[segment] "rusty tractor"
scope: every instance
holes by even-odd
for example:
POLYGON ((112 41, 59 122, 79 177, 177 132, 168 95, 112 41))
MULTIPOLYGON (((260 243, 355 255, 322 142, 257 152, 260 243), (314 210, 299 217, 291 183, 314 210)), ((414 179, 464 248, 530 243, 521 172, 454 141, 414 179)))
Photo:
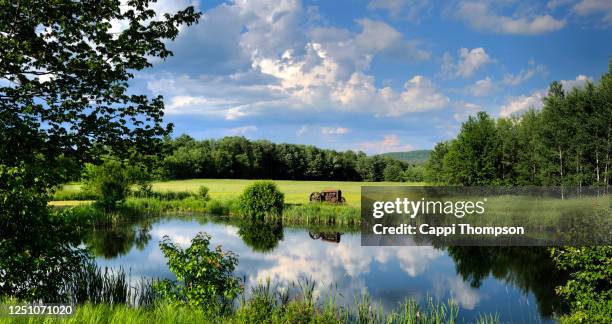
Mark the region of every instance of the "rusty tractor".
POLYGON ((320 192, 314 192, 310 194, 310 202, 325 202, 329 203, 338 204, 345 203, 346 199, 342 195, 341 190, 331 189, 327 189, 329 190, 324 190, 320 192))

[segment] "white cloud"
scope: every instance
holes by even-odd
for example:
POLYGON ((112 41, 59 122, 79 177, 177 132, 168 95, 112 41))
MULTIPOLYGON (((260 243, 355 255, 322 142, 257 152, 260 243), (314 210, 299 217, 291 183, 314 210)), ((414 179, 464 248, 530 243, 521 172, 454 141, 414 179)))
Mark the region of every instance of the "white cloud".
POLYGON ((246 125, 248 126, 244 126, 228 129, 227 132, 228 134, 233 135, 244 135, 257 131, 258 128, 256 126, 252 125, 246 125))
POLYGON ((373 10, 386 10, 392 18, 405 18, 413 22, 419 22, 421 17, 424 13, 426 11, 431 8, 430 0, 371 0, 368 5, 368 9, 373 10))
POLYGON ((456 111, 453 116, 456 121, 461 122, 466 120, 469 116, 474 115, 478 112, 483 110, 481 106, 476 104, 470 103, 461 102, 456 106, 455 111, 456 111))
POLYGON ((482 2, 462 1, 452 10, 455 17, 466 22, 474 29, 482 31, 504 34, 529 35, 537 35, 557 31, 563 28, 566 24, 565 20, 559 20, 549 15, 538 15, 522 16, 516 14, 512 16, 505 16, 498 14, 491 10, 488 3, 482 2))
POLYGON ((573 80, 561 80, 560 82, 562 85, 565 92, 567 92, 571 91, 574 87, 578 88, 582 88, 586 85, 587 81, 591 81, 592 83, 592 79, 590 77, 583 75, 579 75, 573 80))
POLYGON ((301 136, 305 134, 309 131, 309 127, 306 125, 302 125, 298 131, 296 133, 297 136, 301 136))
POLYGON ((383 139, 379 141, 370 141, 359 143, 356 149, 357 151, 361 150, 370 153, 379 154, 387 152, 410 151, 414 149, 413 145, 403 143, 399 136, 393 134, 385 135, 383 139))
POLYGON ((443 57, 442 71, 445 76, 457 76, 466 78, 471 76, 479 69, 488 64, 496 62, 497 61, 490 57, 482 47, 470 49, 466 48, 462 48, 458 50, 458 54, 459 58, 457 63, 455 63, 453 57, 446 52, 443 57))
POLYGON ((573 6, 572 11, 576 14, 580 16, 601 16, 601 22, 606 26, 612 25, 612 1, 608 0, 582 0, 573 6))
POLYGON ((540 109, 543 105, 542 100, 546 94, 546 90, 538 90, 529 95, 523 95, 516 97, 510 97, 507 99, 505 104, 501 107, 500 114, 501 117, 507 117, 515 113, 524 111, 530 108, 540 109))
MULTIPOLYGON (((506 117, 518 112, 521 112, 530 108, 540 109, 543 105, 542 101, 547 94, 547 90, 537 90, 528 95, 523 95, 515 97, 511 97, 507 98, 506 103, 500 108, 500 117, 506 117)), ((578 75, 574 80, 561 80, 560 82, 565 92, 571 91, 575 87, 584 87, 587 81, 591 81, 590 77, 583 75, 578 75)))
POLYGON ((536 65, 534 61, 530 61, 530 66, 527 70, 522 70, 517 74, 513 74, 507 73, 504 77, 502 82, 506 85, 516 86, 532 78, 537 75, 545 76, 548 72, 545 66, 540 64, 536 65))
POLYGON ((379 91, 382 100, 387 104, 388 110, 385 115, 390 116, 400 116, 412 112, 419 112, 443 108, 449 103, 450 99, 436 89, 432 82, 423 76, 417 75, 404 84, 404 89, 401 93, 397 93, 387 86, 379 91))
POLYGON ((350 130, 350 129, 343 127, 322 127, 321 130, 321 134, 326 135, 342 135, 347 134, 350 130))
MULTIPOLYGON (((209 27, 220 27, 194 32, 188 30, 180 41, 182 51, 190 51, 201 42, 214 45, 214 49, 221 48, 223 52, 243 53, 231 56, 230 63, 213 57, 214 66, 222 66, 221 70, 233 69, 232 73, 213 74, 206 71, 200 75, 194 75, 193 68, 185 68, 184 74, 174 73, 148 75, 147 87, 155 94, 162 94, 169 102, 166 112, 170 114, 195 114, 210 115, 232 120, 289 110, 300 111, 340 111, 363 112, 378 116, 400 116, 404 114, 442 108, 450 100, 437 90, 431 81, 421 76, 413 76, 406 81, 403 89, 394 89, 390 87, 378 88, 374 76, 368 73, 372 59, 378 55, 409 62, 424 60, 430 58, 430 53, 420 48, 418 41, 408 39, 401 33, 382 21, 363 19, 355 21, 361 30, 357 32, 339 28, 301 25, 310 11, 303 8, 300 1, 285 0, 281 2, 263 0, 259 1, 240 1, 220 5, 206 12, 201 22, 209 27), (232 22, 231 26, 224 25, 225 17, 232 22), (226 29, 229 33, 227 37, 222 37, 226 29)), ((191 66, 208 65, 196 58, 191 66)), ((202 57, 193 53, 193 57, 202 57)))
POLYGON ((495 88, 494 83, 490 76, 488 76, 484 79, 482 79, 477 81, 472 85, 468 88, 468 89, 473 96, 477 96, 478 97, 483 96, 490 95, 494 89, 495 88))

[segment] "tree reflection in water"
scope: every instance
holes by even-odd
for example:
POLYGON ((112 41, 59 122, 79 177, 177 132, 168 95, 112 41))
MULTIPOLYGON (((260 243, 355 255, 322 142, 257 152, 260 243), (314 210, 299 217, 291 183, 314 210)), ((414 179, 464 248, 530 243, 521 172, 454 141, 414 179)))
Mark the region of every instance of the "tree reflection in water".
POLYGON ((93 228, 83 239, 85 243, 96 257, 102 257, 106 259, 112 259, 127 254, 133 246, 142 251, 147 245, 151 238, 150 232, 151 228, 151 221, 136 223, 121 223, 100 227, 93 228))
POLYGON ((557 269, 551 259, 550 253, 546 247, 478 247, 457 246, 445 248, 454 261, 457 273, 474 288, 479 288, 485 279, 490 275, 499 280, 503 280, 518 288, 525 294, 530 292, 534 295, 541 314, 545 316, 562 313, 566 309, 559 298, 555 293, 555 287, 562 285, 568 278, 568 274, 557 269))
POLYGON ((277 247, 280 240, 282 240, 284 236, 282 223, 282 219, 279 217, 270 218, 253 217, 249 218, 245 218, 240 222, 238 234, 247 246, 251 247, 254 251, 261 252, 267 252, 271 251, 277 247))
MULTIPOLYGON (((436 246, 437 249, 446 251, 453 260, 457 274, 474 288, 480 288, 488 277, 492 276, 497 280, 505 281, 521 290, 525 294, 533 293, 541 315, 548 317, 556 313, 562 313, 565 309, 555 291, 555 287, 562 285, 567 279, 567 274, 555 268, 547 248, 543 247, 453 247, 436 246)), ((126 254, 134 247, 142 250, 151 243, 151 225, 167 219, 175 219, 180 216, 173 216, 152 218, 134 223, 123 223, 103 228, 97 228, 88 233, 84 241, 97 256, 109 259, 126 254)), ((267 253, 276 249, 284 236, 282 220, 278 218, 251 218, 240 220, 225 218, 206 217, 190 215, 185 218, 189 221, 196 221, 202 225, 211 222, 238 227, 238 234, 244 243, 255 252, 267 253)), ((341 240, 342 235, 357 235, 354 229, 334 227, 312 228, 304 234, 304 240, 320 240, 340 244, 350 244, 351 240, 341 240)))

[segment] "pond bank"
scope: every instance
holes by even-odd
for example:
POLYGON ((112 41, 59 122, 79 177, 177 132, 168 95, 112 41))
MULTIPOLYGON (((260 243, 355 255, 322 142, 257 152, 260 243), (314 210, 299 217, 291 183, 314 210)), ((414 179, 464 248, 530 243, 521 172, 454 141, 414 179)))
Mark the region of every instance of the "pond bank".
MULTIPOLYGON (((118 221, 123 218, 145 217, 170 212, 196 212, 238 219, 242 218, 238 210, 238 203, 237 199, 225 200, 212 199, 206 200, 189 197, 182 199, 174 199, 166 200, 158 198, 141 198, 131 197, 118 207, 117 211, 108 213, 101 210, 91 203, 81 204, 66 207, 71 216, 77 219, 90 221, 99 223, 107 221, 118 221)), ((282 222, 287 225, 335 225, 358 226, 360 222, 360 208, 344 205, 338 205, 322 203, 308 203, 303 205, 291 204, 286 204, 282 216, 282 222)))

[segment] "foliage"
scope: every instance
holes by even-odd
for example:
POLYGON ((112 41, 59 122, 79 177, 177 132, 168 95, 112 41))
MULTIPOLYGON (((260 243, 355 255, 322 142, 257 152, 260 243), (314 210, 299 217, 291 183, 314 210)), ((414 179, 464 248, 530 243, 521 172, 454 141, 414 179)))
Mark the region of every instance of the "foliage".
POLYGON ((191 7, 173 14, 167 14, 160 20, 155 20, 155 12, 149 8, 150 2, 145 0, 133 0, 128 10, 122 10, 120 2, 31 1, 0 1, 0 66, 0 89, 0 121, 3 147, 0 160, 9 165, 15 165, 15 161, 37 161, 46 167, 47 180, 55 182, 61 179, 51 176, 62 167, 58 163, 60 158, 76 161, 98 156, 99 151, 111 149, 117 154, 128 154, 132 151, 144 153, 154 152, 160 140, 170 129, 162 125, 163 103, 161 96, 150 100, 146 96, 131 93, 127 90, 134 71, 149 67, 155 58, 165 58, 173 54, 166 48, 167 40, 173 40, 178 34, 180 25, 196 23, 200 15, 191 7), (110 21, 115 21, 127 27, 116 34, 110 21))
POLYGON ((432 151, 430 150, 413 150, 415 151, 399 152, 389 152, 381 154, 381 155, 412 164, 421 164, 427 161, 432 151))
POLYGON ((143 307, 150 306, 156 301, 156 296, 153 290, 152 281, 143 278, 138 282, 129 282, 130 279, 122 268, 115 270, 107 268, 102 269, 92 260, 88 260, 79 270, 72 274, 63 289, 66 293, 67 297, 64 301, 75 305, 81 305, 87 303, 95 304, 118 305, 122 304, 143 307))
POLYGON ((231 309, 233 300, 242 292, 241 282, 232 274, 238 261, 236 255, 231 252, 223 252, 218 245, 213 251, 210 247, 210 236, 204 233, 199 233, 191 242, 190 246, 184 250, 177 244, 171 242, 166 235, 160 243, 160 247, 162 252, 168 260, 169 269, 176 275, 178 283, 167 280, 156 283, 155 288, 162 297, 176 303, 183 303, 211 313, 226 312, 231 309))
MULTIPOLYGON (((135 197, 140 198, 154 197, 163 200, 178 200, 187 198, 195 194, 200 186, 205 186, 209 188, 212 199, 221 201, 236 200, 244 190, 248 186, 257 180, 237 179, 190 179, 188 180, 181 180, 152 182, 152 193, 143 196, 139 190, 133 190, 131 194, 135 197)), ((280 190, 285 194, 285 204, 305 204, 309 202, 309 193, 326 188, 335 188, 342 191, 342 196, 346 198, 346 205, 358 207, 361 201, 361 187, 365 184, 361 182, 329 181, 310 181, 274 180, 280 190)), ((79 184, 72 183, 65 185, 51 196, 53 200, 92 200, 96 197, 85 193, 79 184)), ((375 183, 367 183, 368 186, 414 186, 425 185, 425 183, 393 183, 377 182, 375 183)), ((56 202, 55 205, 67 205, 73 202, 56 202)))
POLYGON ((270 181, 256 181, 244 190, 239 199, 239 211, 242 216, 255 217, 259 218, 267 215, 276 216, 281 216, 284 208, 284 194, 279 191, 275 183, 270 181))
POLYGON ((560 83, 552 82, 541 111, 529 110, 520 115, 494 120, 482 111, 475 117, 470 117, 463 125, 456 139, 436 145, 427 164, 426 177, 430 182, 469 185, 530 185, 553 186, 565 185, 576 186, 608 186, 612 183, 612 81, 612 59, 609 70, 596 84, 588 82, 583 88, 576 88, 566 92, 560 83))
POLYGON ((597 247, 568 247, 551 249, 552 258, 559 268, 570 272, 570 278, 564 285, 557 288, 559 294, 570 302, 571 310, 570 314, 562 318, 563 322, 578 323, 604 323, 609 321, 612 316, 612 246, 599 246, 597 247))
MULTIPOLYGON (((76 308, 74 315, 67 317, 46 317, 43 323, 90 323, 94 318, 96 322, 109 323, 216 323, 271 323, 275 324, 300 323, 405 323, 413 324, 464 323, 454 312, 456 305, 454 301, 438 302, 430 301, 421 307, 413 300, 407 300, 386 314, 368 298, 361 298, 360 305, 361 317, 356 307, 344 307, 337 305, 335 300, 330 299, 318 304, 308 299, 300 298, 300 294, 292 296, 274 294, 270 292, 260 292, 261 288, 255 288, 250 298, 245 300, 234 314, 211 314, 189 306, 161 301, 150 307, 135 308, 125 305, 85 304, 76 308)), ((38 323, 42 320, 36 317, 7 317, 1 322, 9 324, 38 323)), ((484 314, 471 323, 486 324, 500 323, 499 316, 492 314, 484 314)), ((13 304, 13 301, 5 301, 5 305, 13 304)))
POLYGON ((268 219, 256 219, 246 218, 241 221, 238 233, 244 243, 253 249, 254 251, 263 252, 271 251, 278 246, 278 242, 283 239, 284 234, 281 218, 273 217, 268 219))
POLYGON ((61 291, 69 275, 78 269, 87 256, 84 252, 76 248, 79 243, 72 226, 66 223, 61 214, 57 217, 52 217, 47 206, 47 194, 44 181, 36 177, 24 167, 10 167, 0 164, 0 275, 2 282, 0 286, 0 297, 10 296, 29 301, 41 299, 50 302, 61 300, 65 296, 61 291))
POLYGON ((130 186, 136 182, 135 169, 115 159, 107 159, 100 165, 87 164, 85 168, 83 176, 84 182, 84 191, 93 193, 97 197, 96 202, 106 211, 110 211, 114 210, 118 202, 123 202, 130 192, 130 186))
POLYGON ((163 102, 161 97, 151 99, 128 91, 129 80, 133 77, 133 71, 151 67, 149 60, 167 57, 172 54, 166 47, 166 40, 173 40, 178 34, 180 25, 195 23, 200 15, 191 7, 174 14, 166 14, 162 20, 154 20, 155 12, 149 9, 150 2, 145 0, 130 1, 130 10, 123 10, 119 1, 26 1, 0 1, 0 273, 2 280, 0 294, 27 300, 55 301, 64 297, 60 289, 71 273, 79 268, 85 256, 78 246, 78 240, 70 235, 75 230, 64 223, 62 217, 52 217, 47 206, 48 192, 53 187, 70 179, 71 169, 76 165, 110 151, 121 157, 129 157, 136 152, 146 155, 157 152, 161 138, 172 128, 163 124, 163 102), (111 20, 128 27, 118 33, 114 32, 111 20))
POLYGON ((403 181, 410 182, 423 182, 425 179, 425 166, 421 164, 415 164, 417 165, 412 165, 403 172, 402 177, 403 181))
MULTIPOLYGON (((251 141, 243 137, 225 137, 217 140, 213 139, 198 141, 186 135, 182 135, 174 139, 166 141, 165 146, 169 153, 160 163, 160 167, 164 169, 167 177, 173 179, 204 178, 229 178, 250 179, 254 178, 306 180, 378 181, 384 180, 383 170, 389 165, 399 166, 402 172, 408 167, 408 163, 388 157, 378 156, 367 157, 363 152, 356 153, 352 151, 339 152, 305 145, 277 144, 266 141, 251 141)), ((397 181, 403 180, 399 177, 397 181)))
POLYGON ((198 199, 200 199, 206 201, 210 200, 209 192, 209 188, 205 186, 201 186, 198 188, 197 195, 198 199))
POLYGON ((384 181, 393 182, 399 182, 403 181, 403 169, 399 162, 395 163, 388 163, 384 169, 383 171, 384 181))

